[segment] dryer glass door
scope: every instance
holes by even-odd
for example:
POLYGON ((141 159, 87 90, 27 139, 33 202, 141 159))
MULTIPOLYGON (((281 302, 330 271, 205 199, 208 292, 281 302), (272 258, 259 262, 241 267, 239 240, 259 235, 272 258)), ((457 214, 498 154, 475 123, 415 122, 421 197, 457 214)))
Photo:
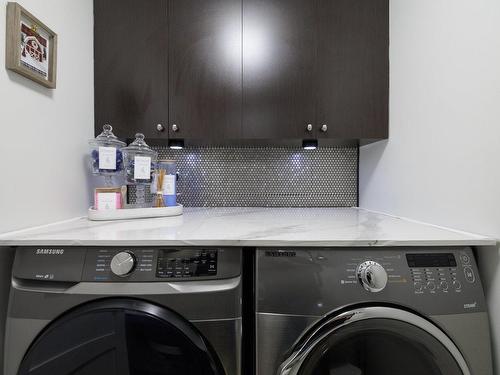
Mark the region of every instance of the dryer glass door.
POLYGON ((31 346, 23 359, 18 374, 43 375, 64 375, 68 374, 81 375, 161 375, 165 374, 202 375, 222 375, 223 371, 218 359, 208 343, 190 323, 171 311, 146 302, 135 300, 116 300, 112 299, 89 303, 66 314, 47 327, 31 346))
POLYGON ((298 345, 302 347, 283 364, 281 370, 282 374, 299 375, 410 375, 468 375, 469 373, 462 356, 443 332, 426 320, 415 315, 400 311, 431 329, 427 329, 407 320, 412 319, 377 318, 375 314, 365 319, 351 312, 340 319, 334 319, 332 324, 326 323, 298 345))

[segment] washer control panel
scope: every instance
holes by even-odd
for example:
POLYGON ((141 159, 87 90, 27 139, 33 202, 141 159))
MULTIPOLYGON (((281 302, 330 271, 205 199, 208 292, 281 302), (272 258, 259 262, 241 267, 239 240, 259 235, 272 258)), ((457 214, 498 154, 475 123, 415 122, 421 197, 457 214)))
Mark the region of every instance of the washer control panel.
POLYGON ((217 262, 218 254, 217 250, 202 250, 172 253, 167 250, 160 250, 158 256, 157 260, 156 277, 161 278, 179 278, 205 276, 212 276, 217 275, 217 262))
MULTIPOLYGON (((113 281, 118 279, 130 281, 161 281, 167 279, 203 279, 217 278, 219 269, 218 264, 219 258, 226 258, 224 250, 212 248, 193 249, 173 248, 156 249, 152 248, 141 248, 125 249, 106 248, 102 249, 88 249, 84 273, 84 280, 103 281, 113 281)), ((226 267, 222 267, 223 272, 226 267)))
POLYGON ((121 279, 123 280, 134 279, 142 280, 150 278, 154 270, 154 261, 156 254, 156 250, 144 248, 127 249, 117 248, 93 248, 87 250, 86 258, 83 273, 83 280, 88 281, 111 281, 121 279))
POLYGON ((13 271, 13 276, 18 279, 57 282, 146 282, 206 280, 232 278, 241 275, 241 249, 227 248, 167 247, 79 247, 49 248, 23 247, 17 249, 13 271))

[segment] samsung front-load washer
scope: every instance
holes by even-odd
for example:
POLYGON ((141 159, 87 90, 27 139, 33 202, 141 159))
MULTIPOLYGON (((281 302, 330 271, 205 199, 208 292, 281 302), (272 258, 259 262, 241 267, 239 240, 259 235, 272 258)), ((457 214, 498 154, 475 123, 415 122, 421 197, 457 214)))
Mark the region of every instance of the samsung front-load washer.
POLYGON ((488 318, 483 291, 471 248, 370 248, 332 249, 264 249, 256 251, 256 366, 258 375, 492 375, 492 366, 488 318))
POLYGON ((59 248, 33 247, 17 249, 14 264, 5 338, 5 375, 21 374, 60 375, 72 374, 85 375, 154 375, 171 374, 194 375, 232 375, 240 373, 241 306, 241 250, 218 248, 121 248, 77 247, 59 248))

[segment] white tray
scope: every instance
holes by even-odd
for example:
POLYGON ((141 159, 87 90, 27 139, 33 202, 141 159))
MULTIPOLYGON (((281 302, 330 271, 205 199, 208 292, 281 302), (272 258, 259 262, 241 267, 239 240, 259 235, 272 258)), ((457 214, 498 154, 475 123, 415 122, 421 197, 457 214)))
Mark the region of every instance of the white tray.
POLYGON ((121 220, 143 218, 165 217, 182 215, 183 207, 180 203, 175 206, 156 208, 130 208, 111 210, 95 210, 91 207, 88 211, 88 219, 95 221, 121 220))

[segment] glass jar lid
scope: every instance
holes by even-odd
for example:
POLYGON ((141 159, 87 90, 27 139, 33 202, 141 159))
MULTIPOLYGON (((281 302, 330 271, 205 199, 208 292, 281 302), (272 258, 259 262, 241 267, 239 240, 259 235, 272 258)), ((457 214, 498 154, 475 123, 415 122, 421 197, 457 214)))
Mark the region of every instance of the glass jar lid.
POLYGON ((155 156, 157 155, 156 151, 152 150, 149 146, 145 141, 145 137, 143 133, 138 133, 135 135, 135 139, 133 142, 123 149, 126 152, 131 152, 139 154, 143 154, 148 155, 155 156))
POLYGON ((90 140, 89 143, 92 145, 105 146, 109 146, 119 148, 126 146, 126 143, 121 141, 116 137, 112 131, 112 126, 108 124, 104 124, 102 133, 95 138, 90 140))

